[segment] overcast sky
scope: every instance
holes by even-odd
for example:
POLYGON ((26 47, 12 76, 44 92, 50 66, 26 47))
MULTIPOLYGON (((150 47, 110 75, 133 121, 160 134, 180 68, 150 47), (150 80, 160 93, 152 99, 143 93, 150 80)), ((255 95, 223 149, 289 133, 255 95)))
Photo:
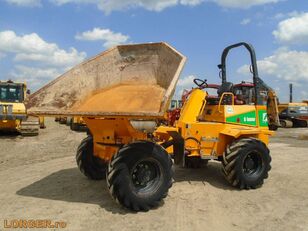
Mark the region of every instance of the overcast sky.
MULTIPOLYGON (((117 44, 166 41, 186 56, 188 60, 178 85, 177 95, 185 88, 191 88, 193 78, 208 79, 208 83, 219 83, 217 64, 220 62, 220 54, 225 46, 241 41, 246 41, 253 44, 256 50, 261 78, 277 92, 281 101, 288 101, 288 83, 294 83, 295 100, 308 99, 308 0, 126 0, 0 0, 0 61, 1 79, 10 79, 26 81, 31 89, 35 90, 80 62, 117 44)), ((231 53, 228 60, 228 77, 231 82, 238 82, 245 80, 251 80, 248 67, 249 61, 247 53, 242 49, 231 53)))

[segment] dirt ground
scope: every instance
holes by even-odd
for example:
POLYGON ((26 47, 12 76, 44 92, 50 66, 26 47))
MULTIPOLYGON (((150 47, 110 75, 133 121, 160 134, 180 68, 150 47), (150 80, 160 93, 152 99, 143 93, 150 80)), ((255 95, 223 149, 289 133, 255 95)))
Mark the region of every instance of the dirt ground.
POLYGON ((112 200, 107 190, 105 181, 91 181, 84 177, 76 167, 75 158, 75 151, 79 143, 85 134, 70 131, 66 126, 47 120, 47 129, 41 131, 39 137, 0 136, 0 230, 11 230, 4 228, 4 221, 16 219, 48 219, 67 222, 67 226, 63 230, 186 230, 252 230, 256 231, 273 230, 308 230, 308 129, 280 129, 271 140, 270 148, 273 161, 269 178, 260 189, 239 191, 229 186, 220 172, 220 164, 212 161, 206 168, 195 170, 176 168, 175 182, 163 204, 156 209, 146 212, 133 213, 121 207, 112 200))

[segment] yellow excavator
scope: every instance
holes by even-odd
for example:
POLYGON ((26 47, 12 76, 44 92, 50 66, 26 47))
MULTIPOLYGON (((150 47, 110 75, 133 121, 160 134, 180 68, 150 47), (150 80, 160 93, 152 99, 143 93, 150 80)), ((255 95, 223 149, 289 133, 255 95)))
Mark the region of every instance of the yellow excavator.
POLYGON ((293 102, 293 85, 292 82, 289 86, 290 90, 289 101, 289 103, 279 103, 278 108, 279 112, 279 116, 281 127, 285 128, 300 127, 307 127, 308 123, 308 102, 304 100, 301 102, 293 102))
POLYGON ((7 81, 0 81, 0 132, 17 132, 24 136, 35 136, 39 134, 39 128, 45 128, 44 117, 28 117, 26 108, 25 103, 30 92, 29 92, 25 83, 20 83, 9 80, 7 81))
POLYGON ((308 107, 307 103, 301 103, 292 102, 288 103, 283 103, 279 104, 278 108, 279 110, 279 115, 281 127, 285 128, 300 127, 307 127, 308 123, 308 107))

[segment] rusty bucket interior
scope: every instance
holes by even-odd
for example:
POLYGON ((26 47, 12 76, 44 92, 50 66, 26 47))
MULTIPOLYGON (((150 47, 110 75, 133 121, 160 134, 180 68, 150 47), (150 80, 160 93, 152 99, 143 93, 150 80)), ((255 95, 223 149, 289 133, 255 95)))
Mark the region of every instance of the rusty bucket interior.
POLYGON ((149 43, 145 44, 138 44, 120 45, 110 49, 76 66, 40 89, 31 95, 27 104, 28 114, 33 115, 58 116, 56 115, 70 116, 74 115, 79 116, 94 116, 98 117, 115 116, 144 117, 162 117, 167 109, 186 59, 183 55, 166 43, 149 43))

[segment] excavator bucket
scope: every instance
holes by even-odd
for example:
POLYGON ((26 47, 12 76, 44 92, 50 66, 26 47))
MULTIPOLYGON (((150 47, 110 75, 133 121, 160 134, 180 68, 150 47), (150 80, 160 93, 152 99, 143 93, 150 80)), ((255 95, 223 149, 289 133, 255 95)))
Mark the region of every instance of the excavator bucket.
POLYGON ((27 104, 28 114, 33 115, 67 116, 124 117, 136 118, 147 117, 163 117, 173 94, 181 71, 184 65, 186 58, 172 47, 166 43, 149 43, 147 44, 140 44, 120 45, 110 49, 78 65, 48 84, 31 95, 27 104))

